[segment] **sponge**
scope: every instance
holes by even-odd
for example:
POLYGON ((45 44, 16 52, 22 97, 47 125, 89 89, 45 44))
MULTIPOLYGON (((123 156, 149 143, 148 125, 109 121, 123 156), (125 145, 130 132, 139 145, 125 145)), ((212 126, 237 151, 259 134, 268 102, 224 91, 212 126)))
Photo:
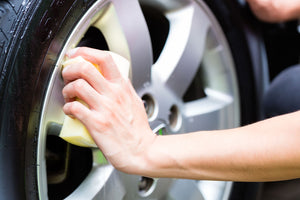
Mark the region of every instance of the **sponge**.
MULTIPOLYGON (((66 115, 60 132, 59 137, 72 144, 83 147, 97 147, 97 146, 94 141, 87 129, 78 119, 74 119, 66 115)), ((110 55, 111 55, 119 70, 123 77, 127 78, 128 77, 130 68, 130 64, 128 60, 121 56, 115 53, 108 51, 110 55)), ((80 56, 75 58, 67 60, 63 63, 63 67, 74 63, 79 62, 85 58, 80 57, 80 56)), ((78 99, 76 100, 80 102, 86 106, 88 106, 82 100, 78 99)), ((99 67, 96 64, 92 64, 98 69, 99 71, 99 67)))

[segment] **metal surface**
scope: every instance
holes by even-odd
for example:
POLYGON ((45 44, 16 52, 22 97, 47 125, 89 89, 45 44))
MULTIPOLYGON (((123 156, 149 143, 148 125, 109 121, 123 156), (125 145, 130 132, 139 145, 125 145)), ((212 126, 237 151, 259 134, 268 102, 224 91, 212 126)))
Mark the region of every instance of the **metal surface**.
MULTIPOLYGON (((150 96, 152 100, 153 111, 148 121, 155 133, 163 128, 163 134, 174 134, 200 130, 220 129, 236 127, 240 124, 239 113, 239 98, 234 65, 228 45, 220 27, 213 15, 203 1, 181 0, 151 0, 147 1, 127 0, 100 0, 95 3, 77 24, 65 45, 59 58, 51 80, 45 100, 41 122, 38 143, 38 183, 40 199, 47 199, 47 183, 45 153, 45 147, 47 135, 46 130, 47 124, 54 122, 59 124, 63 122, 64 115, 62 111, 63 99, 61 92, 63 84, 60 74, 62 61, 67 50, 76 46, 90 26, 100 29, 103 34, 110 50, 120 54, 131 61, 131 77, 133 85, 140 96, 150 96), (169 22, 170 26, 168 35, 163 49, 157 61, 153 64, 152 46, 149 32, 141 8, 144 4, 160 11, 169 22), (193 80, 199 80, 203 84, 204 96, 190 101, 184 101, 183 97, 193 80)), ((217 184, 208 184, 191 180, 161 179, 155 179, 150 191, 145 193, 138 192, 141 177, 128 175, 117 171, 108 164, 99 163, 95 160, 91 172, 74 192, 67 197, 67 199, 77 199, 81 197, 85 199, 210 199, 227 199, 231 184, 224 182, 217 182, 217 184), (218 195, 210 195, 207 191, 215 191, 218 195)))

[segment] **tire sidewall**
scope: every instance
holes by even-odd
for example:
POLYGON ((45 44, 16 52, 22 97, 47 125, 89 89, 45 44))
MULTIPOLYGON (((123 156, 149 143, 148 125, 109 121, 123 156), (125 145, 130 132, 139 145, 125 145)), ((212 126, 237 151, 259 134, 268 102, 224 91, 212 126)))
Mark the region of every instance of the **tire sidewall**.
MULTIPOLYGON (((71 31, 81 17, 94 2, 94 0, 88 1, 70 0, 66 1, 62 0, 53 0, 51 1, 43 1, 32 3, 25 6, 33 6, 26 15, 22 14, 23 21, 15 30, 14 36, 10 38, 11 45, 8 54, 7 54, 1 67, 5 72, 4 82, 1 86, 1 108, 0 157, 0 169, 1 173, 0 188, 0 198, 9 199, 38 199, 37 166, 37 141, 42 107, 44 98, 52 72, 54 68, 59 55, 71 31)), ((15 20, 20 20, 20 13, 15 20)))

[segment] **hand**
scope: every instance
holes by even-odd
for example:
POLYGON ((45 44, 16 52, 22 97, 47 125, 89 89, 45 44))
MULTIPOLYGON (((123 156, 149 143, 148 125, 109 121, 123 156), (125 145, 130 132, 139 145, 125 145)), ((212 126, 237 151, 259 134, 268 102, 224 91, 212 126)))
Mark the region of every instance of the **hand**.
POLYGON ((157 137, 149 127, 147 116, 142 101, 136 93, 129 79, 124 79, 121 75, 111 57, 107 52, 84 47, 68 51, 67 56, 71 58, 82 56, 86 61, 66 66, 61 73, 66 84, 62 92, 66 102, 63 108, 65 114, 70 115, 78 119, 85 125, 98 146, 112 165, 122 171, 129 173, 138 173, 138 169, 142 168, 145 164, 148 150, 157 137), (83 100, 88 106, 87 107, 77 101, 73 101, 76 97, 83 100), (101 73, 94 67, 92 63, 99 65, 101 73))

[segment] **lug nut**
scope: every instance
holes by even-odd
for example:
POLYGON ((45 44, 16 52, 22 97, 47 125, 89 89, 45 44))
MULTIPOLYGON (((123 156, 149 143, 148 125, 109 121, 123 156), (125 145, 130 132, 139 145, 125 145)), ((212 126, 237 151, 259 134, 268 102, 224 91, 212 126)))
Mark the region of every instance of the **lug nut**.
POLYGON ((170 127, 173 131, 176 131, 180 126, 182 120, 181 119, 180 113, 178 107, 175 105, 173 105, 170 109, 169 119, 169 123, 170 127))
POLYGON ((143 96, 142 99, 145 109, 145 110, 147 114, 148 118, 152 117, 154 113, 155 105, 153 98, 148 94, 147 94, 143 96))
POLYGON ((154 185, 154 179, 152 178, 150 178, 142 176, 140 179, 138 186, 138 188, 140 195, 144 197, 149 195, 153 192, 155 185, 154 187, 155 183, 154 185))

